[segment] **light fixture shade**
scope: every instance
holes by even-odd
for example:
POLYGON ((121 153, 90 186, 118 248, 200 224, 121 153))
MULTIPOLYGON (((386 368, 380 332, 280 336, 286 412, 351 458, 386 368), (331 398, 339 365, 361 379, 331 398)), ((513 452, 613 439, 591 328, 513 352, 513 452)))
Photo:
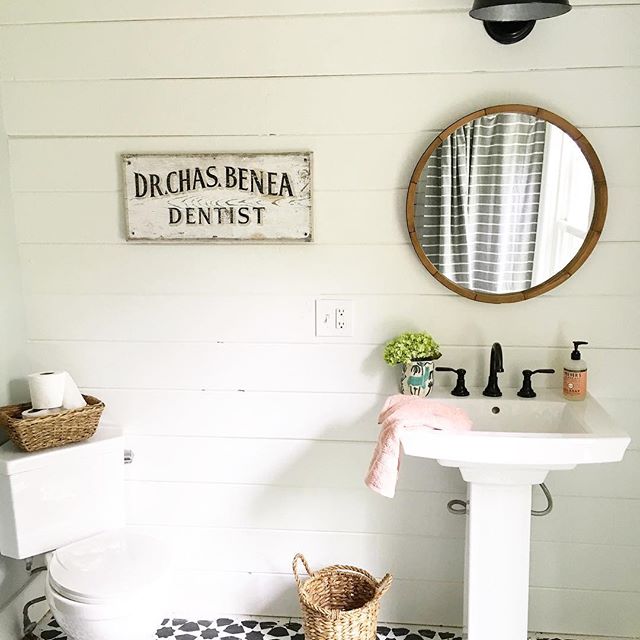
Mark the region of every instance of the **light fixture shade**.
POLYGON ((571 6, 569 0, 475 0, 469 15, 476 19, 486 21, 509 22, 537 20, 559 16, 571 10, 571 6))

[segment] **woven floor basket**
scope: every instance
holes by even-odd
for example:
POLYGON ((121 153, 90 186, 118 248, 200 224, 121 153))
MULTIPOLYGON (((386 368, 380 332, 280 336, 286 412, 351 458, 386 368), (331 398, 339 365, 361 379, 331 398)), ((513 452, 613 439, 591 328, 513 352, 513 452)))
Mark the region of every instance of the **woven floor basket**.
POLYGON ((388 574, 379 582, 369 573, 356 567, 345 565, 335 565, 324 568, 314 573, 310 569, 303 555, 298 553, 293 559, 293 572, 296 580, 302 612, 306 640, 375 640, 380 599, 392 583, 392 577, 388 574), (298 562, 303 564, 309 578, 303 582, 298 573, 298 562))
POLYGON ((0 424, 6 428, 10 439, 21 449, 28 452, 32 452, 73 443, 87 439, 95 433, 105 404, 93 396, 84 395, 87 406, 77 409, 73 409, 46 416, 29 418, 25 419, 20 417, 23 411, 32 407, 30 403, 0 407, 0 424))

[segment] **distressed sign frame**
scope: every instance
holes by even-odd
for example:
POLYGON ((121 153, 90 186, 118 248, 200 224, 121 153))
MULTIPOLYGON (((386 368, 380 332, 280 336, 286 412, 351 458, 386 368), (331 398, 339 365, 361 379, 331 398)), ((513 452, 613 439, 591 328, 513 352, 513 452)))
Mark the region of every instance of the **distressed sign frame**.
POLYGON ((145 243, 309 243, 313 241, 312 188, 312 151, 267 153, 217 152, 187 153, 125 153, 121 155, 124 186, 123 193, 127 241, 145 243))

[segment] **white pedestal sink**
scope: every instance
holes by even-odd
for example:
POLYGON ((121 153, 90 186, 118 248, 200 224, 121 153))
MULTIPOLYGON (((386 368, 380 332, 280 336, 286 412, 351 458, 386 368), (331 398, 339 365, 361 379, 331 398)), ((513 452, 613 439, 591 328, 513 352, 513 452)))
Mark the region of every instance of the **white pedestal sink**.
POLYGON ((408 431, 401 437, 405 454, 437 460, 443 466, 458 467, 468 486, 469 507, 467 524, 465 586, 465 630, 469 640, 525 640, 527 636, 532 485, 543 483, 549 470, 571 469, 578 465, 620 461, 631 439, 614 424, 612 418, 591 396, 580 402, 566 402, 559 391, 544 390, 534 399, 518 399, 515 388, 504 390, 501 398, 483 398, 480 389, 473 389, 469 398, 455 398, 436 389, 430 397, 465 409, 473 420, 473 430, 465 433, 438 431, 408 431))

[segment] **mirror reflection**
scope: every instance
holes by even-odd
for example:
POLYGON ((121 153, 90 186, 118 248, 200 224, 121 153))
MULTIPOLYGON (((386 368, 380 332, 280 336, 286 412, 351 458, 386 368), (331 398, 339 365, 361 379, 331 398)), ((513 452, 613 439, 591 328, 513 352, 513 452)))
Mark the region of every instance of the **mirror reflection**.
POLYGON ((419 176, 415 196, 414 217, 416 236, 427 257, 444 276, 461 286, 477 292, 498 294, 524 291, 545 281, 563 269, 578 253, 589 231, 594 210, 594 182, 589 164, 575 141, 558 127, 536 116, 508 112, 484 115, 458 128, 436 148, 419 176))

